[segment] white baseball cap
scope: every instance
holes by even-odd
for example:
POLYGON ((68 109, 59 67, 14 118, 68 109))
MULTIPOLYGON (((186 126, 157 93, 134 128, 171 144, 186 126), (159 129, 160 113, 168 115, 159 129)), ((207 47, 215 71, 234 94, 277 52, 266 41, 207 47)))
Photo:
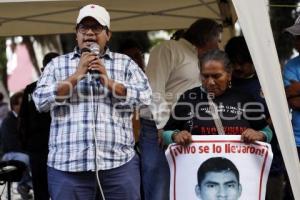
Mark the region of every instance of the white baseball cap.
POLYGON ((109 14, 105 8, 101 6, 93 4, 92 4, 84 6, 80 9, 78 17, 76 22, 77 22, 78 25, 81 21, 83 19, 86 17, 91 17, 98 21, 101 25, 106 26, 109 28, 110 28, 110 18, 109 14))

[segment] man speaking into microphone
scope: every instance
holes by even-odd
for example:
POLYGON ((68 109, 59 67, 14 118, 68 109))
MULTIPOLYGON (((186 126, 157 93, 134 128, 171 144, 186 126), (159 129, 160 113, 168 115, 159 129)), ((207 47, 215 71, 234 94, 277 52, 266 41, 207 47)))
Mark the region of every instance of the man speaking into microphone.
POLYGON ((49 192, 52 200, 60 200, 64 199, 73 200, 116 199, 125 200, 140 200, 140 182, 139 161, 134 150, 134 140, 132 130, 131 118, 133 107, 150 104, 151 90, 147 78, 139 67, 128 56, 112 52, 107 48, 107 44, 111 37, 110 26, 110 17, 105 8, 97 5, 87 5, 80 10, 76 23, 76 37, 78 46, 70 53, 57 57, 48 64, 38 82, 34 95, 34 99, 37 109, 42 112, 50 110, 52 119, 49 140, 48 173, 49 192), (93 50, 95 43, 99 45, 99 51, 93 50), (95 78, 93 72, 99 73, 100 78, 95 78))

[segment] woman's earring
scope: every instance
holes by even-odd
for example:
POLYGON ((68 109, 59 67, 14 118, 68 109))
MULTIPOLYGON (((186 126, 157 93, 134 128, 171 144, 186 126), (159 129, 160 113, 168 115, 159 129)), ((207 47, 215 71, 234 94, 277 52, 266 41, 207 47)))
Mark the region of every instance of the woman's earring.
POLYGON ((232 84, 231 79, 228 84, 228 88, 232 88, 232 84))

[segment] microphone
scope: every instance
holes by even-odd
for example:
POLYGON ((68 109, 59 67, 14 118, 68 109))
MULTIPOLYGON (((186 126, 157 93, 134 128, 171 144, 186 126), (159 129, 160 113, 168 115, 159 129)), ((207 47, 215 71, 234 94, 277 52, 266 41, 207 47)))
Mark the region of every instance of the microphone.
MULTIPOLYGON (((81 54, 85 52, 88 52, 93 53, 99 58, 100 51, 100 47, 99 44, 98 44, 95 42, 93 42, 89 47, 85 47, 81 49, 81 54)), ((99 71, 95 70, 89 70, 89 73, 93 76, 99 77, 99 71)))
POLYGON ((90 51, 98 56, 99 56, 100 52, 100 48, 101 49, 99 45, 100 44, 98 44, 95 42, 91 44, 89 48, 90 48, 90 51))
POLYGON ((93 53, 97 55, 99 58, 100 53, 100 49, 101 49, 99 45, 98 44, 94 42, 95 43, 92 43, 89 47, 85 47, 80 50, 80 54, 85 53, 83 52, 88 52, 93 53))
MULTIPOLYGON (((99 60, 100 50, 101 49, 99 44, 95 42, 94 42, 90 45, 89 50, 90 48, 90 52, 94 53, 98 58, 99 60)), ((89 73, 96 78, 99 78, 100 74, 99 75, 99 71, 95 70, 89 70, 89 73)))

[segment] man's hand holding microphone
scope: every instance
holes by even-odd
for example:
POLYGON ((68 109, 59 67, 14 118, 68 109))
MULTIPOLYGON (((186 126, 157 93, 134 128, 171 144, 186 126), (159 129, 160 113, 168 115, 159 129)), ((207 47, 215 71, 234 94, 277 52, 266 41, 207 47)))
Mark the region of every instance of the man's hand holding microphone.
POLYGON ((96 43, 92 43, 89 48, 83 48, 81 51, 81 56, 78 69, 77 70, 75 74, 77 74, 77 77, 81 77, 79 76, 85 77, 87 73, 91 78, 96 77, 96 78, 100 77, 100 82, 112 92, 113 92, 114 96, 118 97, 122 97, 126 96, 127 92, 125 87, 123 84, 115 82, 114 80, 109 78, 107 72, 107 71, 100 58, 100 54, 101 50, 100 46, 96 43))
POLYGON ((83 48, 81 51, 81 56, 79 64, 79 66, 76 72, 77 76, 82 76, 84 77, 87 73, 89 77, 90 76, 95 77, 96 75, 96 78, 100 76, 100 79, 101 83, 105 85, 105 80, 106 82, 108 78, 107 73, 105 67, 101 61, 99 57, 100 53, 100 46, 96 43, 95 42, 91 44, 89 48, 83 48))

